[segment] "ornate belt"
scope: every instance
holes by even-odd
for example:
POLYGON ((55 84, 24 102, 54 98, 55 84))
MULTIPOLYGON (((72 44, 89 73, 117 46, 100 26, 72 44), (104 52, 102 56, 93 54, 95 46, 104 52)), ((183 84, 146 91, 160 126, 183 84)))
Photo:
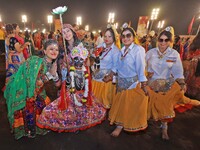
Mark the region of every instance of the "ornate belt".
POLYGON ((151 89, 156 92, 166 92, 170 90, 175 81, 173 78, 168 78, 170 79, 157 79, 153 81, 149 80, 151 81, 148 81, 148 84, 151 89))
POLYGON ((135 77, 122 78, 118 77, 117 80, 117 92, 122 92, 120 91, 126 90, 134 83, 138 81, 138 76, 133 76, 135 77))

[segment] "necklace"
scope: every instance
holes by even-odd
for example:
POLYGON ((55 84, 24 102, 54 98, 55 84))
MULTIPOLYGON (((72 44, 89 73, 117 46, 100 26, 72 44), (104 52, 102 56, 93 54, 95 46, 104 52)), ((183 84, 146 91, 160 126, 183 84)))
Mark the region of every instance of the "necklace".
POLYGON ((46 55, 44 58, 43 58, 48 70, 50 70, 51 66, 52 68, 52 63, 47 61, 46 55))
POLYGON ((131 50, 129 49, 127 50, 126 48, 125 51, 124 56, 121 52, 121 58, 119 59, 123 60, 129 52, 131 50))
POLYGON ((106 49, 102 51, 105 52, 106 52, 103 57, 100 57, 100 60, 103 60, 110 51, 111 51, 112 47, 108 48, 106 48, 106 49))
POLYGON ((83 90, 85 83, 84 74, 81 69, 79 72, 79 70, 75 70, 74 75, 75 86, 76 90, 79 90, 77 91, 82 90, 83 90))
POLYGON ((166 50, 164 53, 162 53, 158 50, 157 49, 158 58, 161 59, 164 57, 167 52, 166 50))

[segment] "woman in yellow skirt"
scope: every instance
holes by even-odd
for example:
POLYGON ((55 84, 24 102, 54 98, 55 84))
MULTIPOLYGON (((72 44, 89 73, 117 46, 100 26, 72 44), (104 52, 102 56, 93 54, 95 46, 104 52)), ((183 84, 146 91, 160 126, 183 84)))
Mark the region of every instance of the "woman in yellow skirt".
POLYGON ((147 111, 148 99, 146 89, 146 83, 147 79, 144 73, 145 71, 145 49, 142 47, 134 43, 134 39, 136 35, 133 29, 129 27, 126 22, 123 26, 123 30, 121 34, 122 42, 124 45, 118 56, 117 64, 115 69, 113 69, 116 74, 117 72, 117 94, 114 96, 112 105, 109 114, 110 125, 116 124, 116 128, 111 134, 112 136, 116 137, 121 133, 122 129, 126 131, 133 132, 143 130, 147 128, 147 111))
POLYGON ((148 92, 149 94, 148 118, 152 118, 157 121, 157 120, 161 120, 162 135, 162 139, 169 140, 169 137, 167 132, 168 128, 168 122, 171 122, 175 116, 174 107, 177 103, 182 103, 186 104, 189 103, 195 106, 199 106, 200 102, 196 100, 192 100, 183 95, 186 88, 185 82, 184 80, 182 63, 178 52, 170 47, 170 44, 173 43, 173 32, 174 32, 172 27, 168 27, 162 31, 158 37, 158 47, 152 49, 147 52, 146 56, 146 60, 148 76, 148 85, 150 88, 148 92))
POLYGON ((115 81, 111 82, 104 82, 104 77, 109 74, 111 73, 113 67, 114 68, 116 65, 117 61, 117 57, 120 51, 119 50, 115 43, 117 39, 116 31, 113 26, 110 25, 106 30, 104 36, 104 42, 103 44, 98 46, 97 50, 95 53, 95 60, 93 73, 92 90, 99 103, 103 104, 104 108, 109 109, 112 103, 112 101, 113 97, 116 92, 116 89, 114 84, 112 83, 115 81))

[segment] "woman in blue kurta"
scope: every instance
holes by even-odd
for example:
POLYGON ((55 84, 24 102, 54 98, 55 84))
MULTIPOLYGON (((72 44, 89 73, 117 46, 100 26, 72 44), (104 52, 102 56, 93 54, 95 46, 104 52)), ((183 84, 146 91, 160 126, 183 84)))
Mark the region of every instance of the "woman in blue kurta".
POLYGON ((109 74, 111 73, 112 69, 116 67, 118 55, 120 52, 118 48, 115 44, 117 36, 114 27, 110 26, 106 30, 104 36, 104 43, 97 48, 98 49, 100 49, 101 47, 102 50, 99 55, 96 51, 95 55, 96 54, 95 62, 96 62, 93 66, 94 70, 93 75, 92 87, 92 91, 97 98, 98 101, 103 104, 104 107, 108 109, 111 106, 113 97, 114 96, 116 92, 115 83, 111 82, 104 82, 104 77, 109 74))
POLYGON ((147 108, 148 100, 146 88, 146 82, 147 80, 145 74, 145 49, 142 47, 134 43, 134 39, 136 35, 133 29, 126 24, 123 25, 123 30, 121 34, 122 42, 124 46, 120 52, 117 59, 117 65, 112 71, 117 74, 117 94, 114 96, 112 105, 110 110, 109 115, 110 124, 116 124, 117 126, 111 135, 117 137, 121 132, 123 128, 125 131, 134 132, 146 129, 147 127, 147 108))

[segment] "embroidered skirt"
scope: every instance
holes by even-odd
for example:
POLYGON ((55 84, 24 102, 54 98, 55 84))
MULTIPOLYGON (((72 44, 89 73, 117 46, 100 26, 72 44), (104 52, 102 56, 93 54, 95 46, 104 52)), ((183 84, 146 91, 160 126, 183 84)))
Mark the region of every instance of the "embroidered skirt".
MULTIPOLYGON (((69 104, 67 109, 62 111, 58 109, 58 105, 60 100, 60 98, 59 98, 55 100, 46 107, 44 109, 39 117, 37 121, 37 125, 41 128, 44 128, 59 132, 75 132, 79 130, 84 130, 101 123, 105 118, 106 112, 106 111, 101 104, 95 102, 93 96, 93 101, 92 106, 88 106, 84 104, 82 106, 78 106, 74 104, 72 97, 70 96, 69 104)), ((75 95, 80 103, 82 97, 83 96, 81 92, 77 94, 75 95)))

